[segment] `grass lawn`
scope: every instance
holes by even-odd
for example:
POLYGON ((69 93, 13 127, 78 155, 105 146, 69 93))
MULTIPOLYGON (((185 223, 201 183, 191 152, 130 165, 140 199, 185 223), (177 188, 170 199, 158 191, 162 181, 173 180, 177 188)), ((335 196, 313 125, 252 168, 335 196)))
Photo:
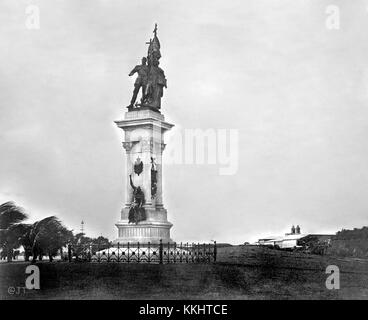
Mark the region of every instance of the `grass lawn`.
POLYGON ((43 262, 38 264, 41 276, 41 290, 27 290, 18 294, 8 294, 8 287, 24 287, 26 262, 0 263, 0 299, 7 299, 354 299, 368 299, 368 261, 352 259, 341 259, 285 252, 250 246, 235 246, 237 247, 220 248, 218 252, 218 262, 214 264, 176 264, 164 265, 103 263, 97 264, 91 263, 43 262), (338 265, 340 272, 340 290, 328 290, 325 285, 327 275, 325 271, 328 264, 338 265))

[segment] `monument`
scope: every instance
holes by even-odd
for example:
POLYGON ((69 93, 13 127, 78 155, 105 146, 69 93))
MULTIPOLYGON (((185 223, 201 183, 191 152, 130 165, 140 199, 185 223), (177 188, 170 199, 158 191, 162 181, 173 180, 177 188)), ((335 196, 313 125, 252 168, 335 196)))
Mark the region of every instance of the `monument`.
POLYGON ((134 87, 133 95, 123 120, 115 121, 116 125, 123 130, 124 136, 123 146, 126 154, 125 204, 121 211, 121 218, 116 224, 118 231, 118 238, 114 241, 119 243, 136 242, 171 242, 170 231, 172 225, 167 219, 167 211, 163 206, 162 185, 162 155, 165 147, 164 138, 164 133, 172 128, 173 124, 166 122, 164 116, 160 111, 163 92, 167 85, 164 72, 159 66, 159 61, 161 57, 160 44, 157 34, 157 23, 153 32, 153 38, 148 43, 148 50, 147 57, 142 57, 142 63, 134 68, 129 75, 138 74, 134 87), (136 102, 139 92, 141 93, 140 101, 136 102))

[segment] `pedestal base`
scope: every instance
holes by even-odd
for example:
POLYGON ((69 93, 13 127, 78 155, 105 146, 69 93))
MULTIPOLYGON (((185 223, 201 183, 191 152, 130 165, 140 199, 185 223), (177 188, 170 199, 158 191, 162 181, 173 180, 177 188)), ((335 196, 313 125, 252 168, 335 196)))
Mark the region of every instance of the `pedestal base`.
POLYGON ((124 139, 123 146, 126 151, 126 180, 125 205, 121 212, 120 220, 116 224, 118 231, 118 236, 114 243, 119 242, 123 244, 128 242, 155 243, 161 240, 164 242, 172 242, 170 235, 170 230, 172 225, 167 219, 167 212, 163 205, 162 192, 162 153, 165 147, 164 138, 164 133, 172 128, 173 124, 166 122, 164 115, 153 108, 134 108, 125 114, 124 119, 116 122, 117 126, 124 131, 124 139), (139 186, 144 195, 144 206, 146 215, 145 220, 138 223, 129 223, 129 213, 132 202, 136 201, 134 192, 139 186))
POLYGON ((173 225, 169 222, 149 222, 143 221, 136 224, 130 223, 127 221, 119 221, 116 225, 118 229, 118 238, 114 242, 115 244, 119 242, 119 243, 124 244, 129 242, 152 243, 158 243, 161 239, 163 243, 172 242, 172 240, 170 237, 170 230, 173 225))

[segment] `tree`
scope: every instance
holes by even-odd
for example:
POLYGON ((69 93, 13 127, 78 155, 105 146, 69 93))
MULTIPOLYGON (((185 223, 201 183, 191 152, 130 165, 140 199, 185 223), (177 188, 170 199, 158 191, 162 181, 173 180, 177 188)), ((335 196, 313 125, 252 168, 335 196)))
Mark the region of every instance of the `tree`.
POLYGON ((20 245, 22 245, 24 249, 24 257, 25 261, 29 261, 29 257, 32 256, 32 241, 30 237, 30 234, 32 230, 32 224, 20 224, 18 228, 19 228, 19 232, 20 236, 19 241, 20 245))
POLYGON ((23 229, 21 222, 27 218, 27 215, 24 211, 24 209, 18 206, 13 202, 9 201, 4 203, 0 205, 0 246, 2 250, 2 256, 6 256, 9 263, 13 257, 13 250, 19 247, 23 229))
POLYGON ((105 237, 101 236, 97 237, 99 238, 93 238, 92 240, 92 244, 94 247, 94 249, 101 250, 107 249, 107 248, 111 247, 111 245, 109 239, 105 237))
POLYGON ((51 216, 44 219, 33 224, 31 229, 29 233, 29 240, 31 247, 33 258, 32 262, 35 262, 38 256, 41 259, 44 254, 48 255, 50 263, 52 261, 58 250, 62 247, 67 245, 71 241, 73 236, 72 232, 62 225, 62 224, 55 216, 51 216))
POLYGON ((78 260, 89 260, 90 255, 98 251, 106 249, 111 247, 111 244, 108 238, 101 236, 97 238, 93 238, 87 237, 82 233, 78 233, 73 236, 72 246, 73 256, 78 260))
POLYGON ((332 240, 331 246, 328 253, 340 256, 346 256, 364 258, 368 258, 368 227, 366 226, 359 228, 355 228, 351 230, 342 229, 341 231, 337 232, 336 236, 332 240))
POLYGON ((72 245, 73 256, 75 256, 76 260, 86 260, 90 251, 90 247, 92 243, 92 239, 90 237, 86 237, 83 233, 78 233, 73 236, 72 245))

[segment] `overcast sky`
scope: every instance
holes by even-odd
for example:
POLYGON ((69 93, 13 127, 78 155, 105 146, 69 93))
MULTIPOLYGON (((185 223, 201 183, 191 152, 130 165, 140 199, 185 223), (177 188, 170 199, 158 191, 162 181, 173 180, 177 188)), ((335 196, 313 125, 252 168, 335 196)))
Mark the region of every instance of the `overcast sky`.
POLYGON ((13 200, 29 212, 32 221, 55 214, 70 228, 79 231, 81 219, 85 221, 85 232, 91 236, 103 235, 113 239, 118 235, 114 223, 119 219, 124 200, 125 152, 121 145, 122 133, 113 122, 122 118, 131 97, 134 80, 127 75, 146 53, 146 42, 152 35, 154 23, 158 23, 162 57, 160 65, 165 71, 169 84, 162 101, 162 110, 167 120, 175 124, 172 136, 186 129, 234 129, 239 131, 239 148, 238 171, 233 175, 219 175, 220 165, 167 164, 164 168, 164 204, 168 211, 168 218, 173 223, 172 238, 178 241, 216 241, 236 243, 255 240, 262 236, 283 234, 294 224, 300 224, 303 232, 335 232, 343 228, 361 227, 368 224, 368 76, 367 59, 368 1, 259 0, 242 1, 162 1, 2 0, 0 6, 0 202, 13 200), (326 29, 326 7, 332 3, 340 8, 340 28, 335 30, 326 29), (38 5, 40 12, 40 29, 26 29, 26 7, 31 4, 38 5))

